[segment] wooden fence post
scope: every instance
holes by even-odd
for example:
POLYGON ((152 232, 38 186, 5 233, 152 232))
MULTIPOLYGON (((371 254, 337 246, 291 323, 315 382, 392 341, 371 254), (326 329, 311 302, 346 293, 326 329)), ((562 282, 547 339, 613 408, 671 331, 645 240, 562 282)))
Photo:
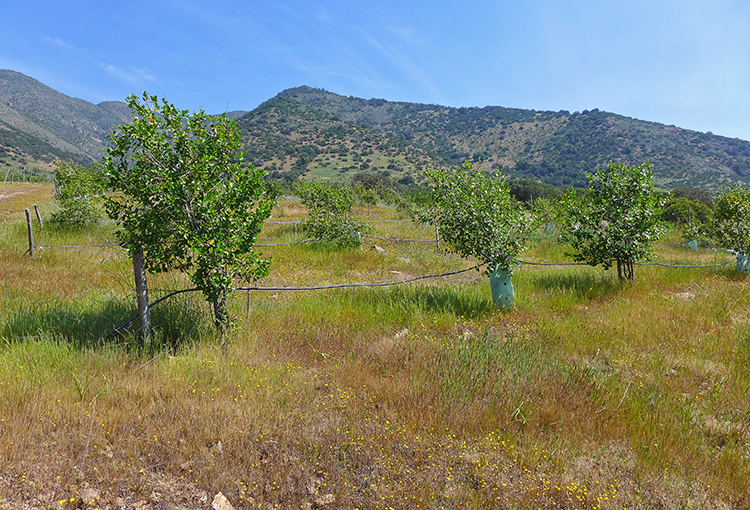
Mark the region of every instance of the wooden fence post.
POLYGON ((25 209, 26 218, 27 222, 28 238, 29 249, 28 252, 33 259, 34 253, 34 249, 33 230, 30 209, 25 209))
POLYGON ((142 349, 146 341, 150 336, 152 327, 151 322, 145 267, 144 254, 141 249, 133 254, 133 262, 136 290, 138 310, 141 327, 139 333, 139 349, 142 349))
POLYGON ((39 208, 39 207, 36 203, 34 206, 36 216, 39 223, 41 229, 43 227, 43 223, 39 208))

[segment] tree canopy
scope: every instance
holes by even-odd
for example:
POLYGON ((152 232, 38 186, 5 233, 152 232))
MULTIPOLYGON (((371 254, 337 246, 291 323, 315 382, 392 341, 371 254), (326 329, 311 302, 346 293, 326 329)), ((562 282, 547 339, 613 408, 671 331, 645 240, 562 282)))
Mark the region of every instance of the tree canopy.
POLYGON ((333 187, 323 183, 307 181, 298 186, 296 192, 307 209, 308 215, 302 225, 307 235, 314 239, 329 241, 340 247, 359 247, 361 243, 361 235, 369 232, 369 228, 361 219, 357 217, 352 209, 356 196, 352 188, 333 187))
POLYGON ((738 186, 733 186, 722 189, 714 203, 713 213, 710 222, 711 235, 719 246, 726 249, 732 250, 739 255, 750 255, 750 188, 738 186))
POLYGON ((454 171, 442 170, 427 172, 432 194, 432 201, 436 206, 440 236, 451 244, 456 252, 464 256, 473 256, 488 264, 488 272, 500 270, 510 273, 517 262, 517 256, 524 247, 535 227, 534 221, 511 195, 507 184, 503 176, 489 175, 477 171, 471 163, 466 162, 454 171))
POLYGON ((598 168, 595 174, 587 174, 589 193, 587 197, 578 197, 573 190, 566 198, 568 213, 561 237, 577 251, 573 255, 574 259, 593 265, 602 265, 608 270, 616 261, 619 279, 635 280, 634 263, 650 258, 651 244, 664 230, 660 217, 663 198, 654 189, 650 164, 629 167, 613 161, 605 172, 598 168))
POLYGON ((151 273, 177 269, 185 272, 214 307, 214 322, 222 334, 227 323, 226 297, 234 287, 234 279, 249 281, 266 276, 270 262, 252 249, 264 219, 269 216, 273 203, 265 194, 264 170, 241 165, 240 134, 234 122, 224 116, 211 117, 202 110, 191 114, 144 92, 141 98, 131 95, 126 99, 134 119, 131 124, 119 126, 109 138, 112 143, 104 162, 110 187, 117 192, 106 203, 107 213, 121 225, 118 235, 124 247, 132 253, 143 252, 146 267, 151 273))
POLYGON ((73 224, 81 224, 98 221, 102 215, 100 204, 104 189, 104 185, 99 166, 95 164, 85 167, 69 161, 55 161, 55 182, 59 191, 56 197, 61 210, 52 215, 52 221, 73 224))

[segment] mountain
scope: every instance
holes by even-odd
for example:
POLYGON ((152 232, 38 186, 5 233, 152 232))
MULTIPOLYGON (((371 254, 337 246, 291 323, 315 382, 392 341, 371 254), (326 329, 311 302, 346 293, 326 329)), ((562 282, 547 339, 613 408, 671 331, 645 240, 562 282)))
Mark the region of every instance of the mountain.
MULTIPOLYGON (((559 186, 585 186, 585 174, 616 160, 631 165, 652 162, 656 185, 664 189, 686 186, 714 189, 733 182, 750 184, 750 142, 643 121, 595 109, 581 112, 528 110, 492 106, 481 108, 453 108, 444 106, 349 97, 305 86, 285 90, 250 112, 240 111, 227 112, 240 126, 246 161, 267 170, 271 178, 292 182, 300 178, 334 181, 348 181, 355 173, 368 172, 391 177, 406 184, 423 182, 425 169, 456 166, 468 158, 486 170, 495 170, 514 177, 528 177, 559 186)), ((56 159, 71 159, 83 165, 101 159, 107 136, 117 124, 130 121, 130 113, 125 102, 107 101, 97 105, 64 95, 21 73, 0 69, 0 173, 42 173, 56 159)))
POLYGON ((410 183, 421 180, 423 170, 430 167, 446 165, 441 157, 408 140, 396 132, 387 132, 372 126, 354 123, 326 110, 281 94, 263 104, 237 121, 242 134, 246 161, 265 168, 272 178, 293 181, 300 177, 331 181, 346 180, 356 173, 364 171, 381 173, 410 183))
POLYGON ((7 173, 9 168, 22 167, 26 173, 41 169, 49 169, 54 159, 69 159, 82 164, 87 164, 101 159, 107 136, 118 123, 126 123, 131 119, 126 103, 114 101, 103 102, 97 105, 67 96, 23 74, 7 70, 0 70, 0 171, 7 173))
POLYGON ((595 109, 578 113, 527 110, 499 107, 459 108, 348 97, 309 87, 299 87, 284 91, 241 119, 242 125, 248 128, 246 143, 251 161, 279 174, 343 179, 355 171, 376 171, 418 181, 420 169, 432 166, 455 166, 468 159, 477 162, 485 169, 494 169, 514 177, 529 177, 559 186, 581 186, 586 184, 585 174, 614 160, 633 165, 652 162, 657 186, 665 189, 686 186, 714 189, 732 182, 750 183, 750 142, 643 121, 595 109), (395 157, 384 157, 381 150, 384 144, 391 152, 397 147, 415 149, 421 157, 409 159, 397 152, 395 157), (356 140, 365 136, 383 138, 380 143, 363 145, 356 140), (384 163, 404 160, 407 164, 395 163, 396 173, 384 163), (349 149, 346 161, 340 157, 342 146, 349 149), (274 153, 274 146, 292 149, 274 153))

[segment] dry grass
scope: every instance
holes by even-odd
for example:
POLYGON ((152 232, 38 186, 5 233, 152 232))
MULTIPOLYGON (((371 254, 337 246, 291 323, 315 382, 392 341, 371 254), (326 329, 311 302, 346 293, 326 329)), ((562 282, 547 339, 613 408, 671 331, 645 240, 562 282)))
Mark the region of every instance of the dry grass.
MULTIPOLYGON (((726 268, 706 269, 637 268, 637 283, 623 286, 598 267, 524 267, 516 272, 517 310, 499 314, 492 309, 487 281, 477 272, 400 287, 312 292, 236 293, 230 304, 237 320, 231 344, 222 350, 212 336, 208 311, 196 295, 167 304, 155 320, 161 333, 146 355, 134 352, 132 338, 108 338, 107 329, 132 314, 129 261, 115 249, 44 249, 33 260, 22 256, 24 227, 10 221, 0 225, 0 311, 0 508, 206 508, 219 490, 238 508, 747 508, 750 489, 750 302, 747 279, 726 268)), ((263 248, 273 258, 272 273, 262 284, 289 285, 387 280, 471 266, 460 258, 435 253, 434 245, 372 241, 386 250, 336 250, 318 244, 263 248)), ((658 260, 674 262, 722 260, 723 254, 659 245, 658 260)), ((385 222, 375 224, 379 237, 431 237, 432 230, 408 223, 385 222)), ((293 225, 269 224, 260 242, 275 243, 302 238, 293 225)), ((563 248, 543 240, 523 257, 529 260, 563 260, 563 248)), ((111 232, 60 232, 50 228, 47 239, 103 239, 111 232)), ((294 222, 305 212, 287 201, 273 220, 294 222)), ((185 284, 180 275, 154 278, 151 287, 174 288, 185 284)), ((394 218, 393 211, 377 208, 372 216, 394 218)))

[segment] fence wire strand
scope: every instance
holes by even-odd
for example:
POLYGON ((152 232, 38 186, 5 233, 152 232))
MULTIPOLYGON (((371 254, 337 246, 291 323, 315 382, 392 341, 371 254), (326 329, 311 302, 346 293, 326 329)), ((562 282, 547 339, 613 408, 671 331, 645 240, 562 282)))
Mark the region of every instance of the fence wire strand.
POLYGON ((99 247, 119 247, 122 245, 115 243, 108 243, 106 244, 101 244, 79 245, 49 245, 45 244, 39 245, 34 245, 34 248, 76 248, 99 247))
POLYGON ((376 236, 368 235, 364 235, 361 237, 384 241, 393 242, 416 242, 431 243, 435 243, 441 241, 438 239, 420 239, 398 238, 385 238, 376 236))

